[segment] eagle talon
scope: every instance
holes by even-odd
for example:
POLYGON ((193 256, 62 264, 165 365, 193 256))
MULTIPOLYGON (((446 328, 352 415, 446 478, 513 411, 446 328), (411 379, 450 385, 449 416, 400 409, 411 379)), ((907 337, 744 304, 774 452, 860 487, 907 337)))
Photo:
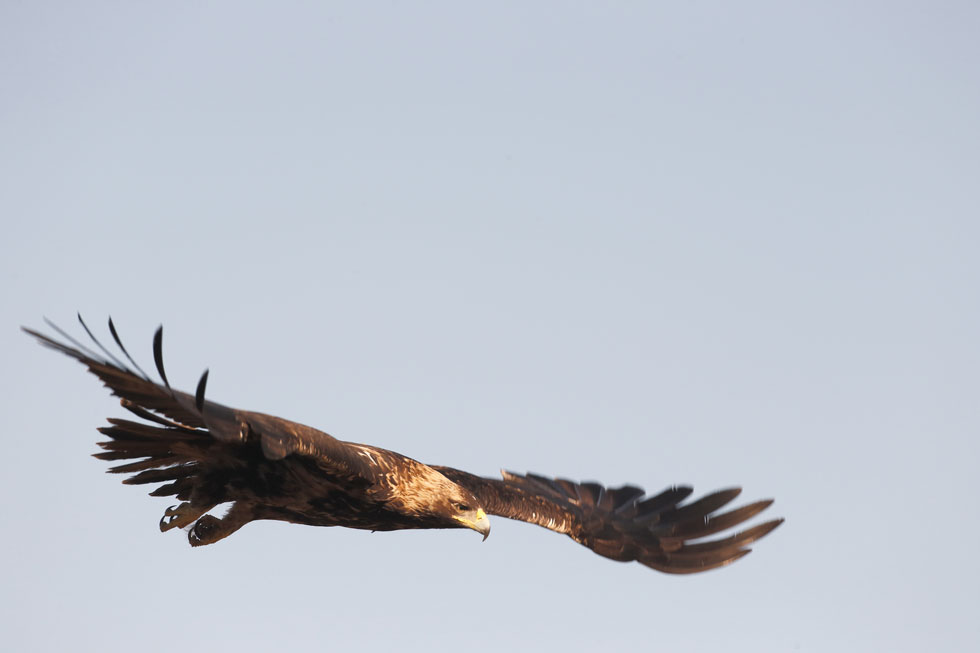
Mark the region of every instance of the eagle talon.
POLYGON ((188 534, 189 543, 193 546, 199 546, 211 543, 214 534, 220 524, 220 519, 210 515, 203 515, 195 524, 188 534))
POLYGON ((199 517, 188 533, 189 543, 193 546, 201 546, 214 543, 232 534, 255 517, 251 507, 245 504, 237 503, 221 518, 208 514, 199 517))
POLYGON ((165 532, 174 528, 182 528, 192 523, 208 510, 212 506, 195 506, 188 502, 168 507, 160 521, 159 525, 161 532, 165 532))

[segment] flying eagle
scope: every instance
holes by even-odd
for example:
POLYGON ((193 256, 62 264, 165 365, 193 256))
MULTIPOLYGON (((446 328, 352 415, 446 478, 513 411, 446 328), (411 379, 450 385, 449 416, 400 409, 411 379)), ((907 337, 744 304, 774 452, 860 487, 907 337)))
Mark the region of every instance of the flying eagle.
POLYGON ((703 571, 730 564, 750 552, 748 545, 769 533, 783 521, 778 518, 715 540, 702 539, 740 525, 768 507, 773 500, 761 500, 721 514, 715 513, 741 493, 739 488, 724 489, 684 504, 693 488, 677 485, 648 498, 641 488, 630 485, 610 489, 599 484, 502 471, 502 479, 485 478, 446 466, 427 465, 398 453, 373 446, 342 441, 308 426, 265 414, 231 408, 204 398, 208 372, 203 374, 193 395, 171 389, 162 362, 162 326, 154 334, 153 353, 161 384, 151 379, 126 351, 110 318, 107 327, 129 366, 100 344, 79 314, 79 320, 98 351, 84 345, 48 321, 64 342, 24 327, 42 344, 77 359, 102 381, 140 421, 112 418, 99 431, 110 438, 95 457, 111 461, 130 461, 110 468, 108 472, 132 474, 122 482, 135 485, 163 483, 149 494, 174 497, 182 503, 166 509, 159 530, 186 529, 191 546, 207 545, 227 537, 252 520, 269 519, 318 526, 340 526, 377 531, 429 528, 470 528, 487 537, 491 529, 488 514, 529 522, 566 535, 600 555, 619 561, 635 561, 659 571, 679 574, 703 571), (232 503, 224 517, 208 514, 215 506, 232 503))

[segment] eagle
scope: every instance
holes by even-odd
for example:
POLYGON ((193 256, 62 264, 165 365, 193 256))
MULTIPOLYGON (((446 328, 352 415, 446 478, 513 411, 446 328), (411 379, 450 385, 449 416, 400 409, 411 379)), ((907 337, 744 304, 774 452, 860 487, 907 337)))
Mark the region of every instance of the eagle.
POLYGON ((105 461, 125 461, 109 468, 108 472, 131 475, 122 482, 131 485, 159 484, 149 495, 174 497, 179 503, 166 509, 159 523, 160 530, 185 529, 191 546, 214 544, 253 520, 275 520, 317 526, 339 526, 374 531, 469 528, 488 538, 491 515, 528 522, 565 535, 603 557, 622 562, 634 561, 663 573, 682 574, 701 572, 727 565, 750 553, 749 545, 774 530, 784 520, 774 519, 716 539, 705 539, 735 528, 770 507, 772 500, 761 500, 718 514, 742 491, 736 487, 717 491, 687 503, 692 487, 674 485, 650 497, 638 486, 605 487, 601 484, 502 471, 501 478, 487 478, 447 466, 429 465, 380 447, 339 440, 315 428, 263 413, 232 408, 205 398, 208 370, 200 378, 194 395, 171 388, 163 365, 162 326, 154 332, 153 355, 159 381, 153 380, 127 352, 110 317, 107 327, 119 351, 115 354, 101 344, 79 314, 78 319, 92 344, 85 345, 45 318, 61 340, 26 327, 21 328, 43 345, 76 359, 97 376, 135 419, 111 417, 98 430, 109 438, 94 456, 105 461), (231 504, 220 518, 209 511, 231 504))

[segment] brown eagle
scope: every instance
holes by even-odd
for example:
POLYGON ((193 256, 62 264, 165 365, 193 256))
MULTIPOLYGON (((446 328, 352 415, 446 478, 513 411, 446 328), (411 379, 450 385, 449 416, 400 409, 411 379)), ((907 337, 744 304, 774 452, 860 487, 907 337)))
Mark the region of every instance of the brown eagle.
POLYGON ((109 425, 97 429, 111 440, 99 444, 105 451, 93 455, 100 459, 132 461, 109 468, 109 472, 133 474, 122 482, 135 485, 161 483, 150 495, 176 497, 181 503, 167 509, 159 524, 162 531, 186 527, 191 546, 208 545, 230 535, 252 520, 271 519, 317 526, 341 526, 376 531, 428 528, 470 528, 487 537, 491 529, 488 514, 529 522, 566 535, 600 555, 619 561, 634 561, 667 573, 694 573, 726 565, 748 554, 748 545, 776 528, 783 519, 775 519, 715 540, 702 539, 741 524, 767 508, 773 500, 762 500, 722 514, 714 514, 741 493, 739 487, 718 491, 685 504, 693 488, 675 485, 650 498, 635 485, 607 488, 599 484, 501 471, 502 479, 485 478, 449 467, 429 465, 378 447, 342 441, 314 428, 262 413, 234 409, 204 398, 208 372, 203 373, 194 395, 171 389, 162 362, 162 326, 156 331, 153 344, 155 364, 163 385, 152 380, 126 351, 110 318, 107 327, 129 366, 100 343, 79 315, 79 321, 98 351, 84 345, 46 319, 64 341, 24 328, 44 345, 77 359, 102 381, 140 421, 108 417, 109 425), (207 513, 226 502, 232 505, 222 518, 207 513))

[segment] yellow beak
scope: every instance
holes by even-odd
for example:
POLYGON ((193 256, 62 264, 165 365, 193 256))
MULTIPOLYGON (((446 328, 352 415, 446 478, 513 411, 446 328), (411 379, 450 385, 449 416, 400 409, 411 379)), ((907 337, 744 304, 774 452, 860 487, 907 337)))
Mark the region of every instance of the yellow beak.
POLYGON ((454 516, 454 518, 468 528, 470 528, 482 534, 484 542, 490 533, 490 521, 483 509, 481 508, 477 510, 472 518, 468 516, 454 516))

